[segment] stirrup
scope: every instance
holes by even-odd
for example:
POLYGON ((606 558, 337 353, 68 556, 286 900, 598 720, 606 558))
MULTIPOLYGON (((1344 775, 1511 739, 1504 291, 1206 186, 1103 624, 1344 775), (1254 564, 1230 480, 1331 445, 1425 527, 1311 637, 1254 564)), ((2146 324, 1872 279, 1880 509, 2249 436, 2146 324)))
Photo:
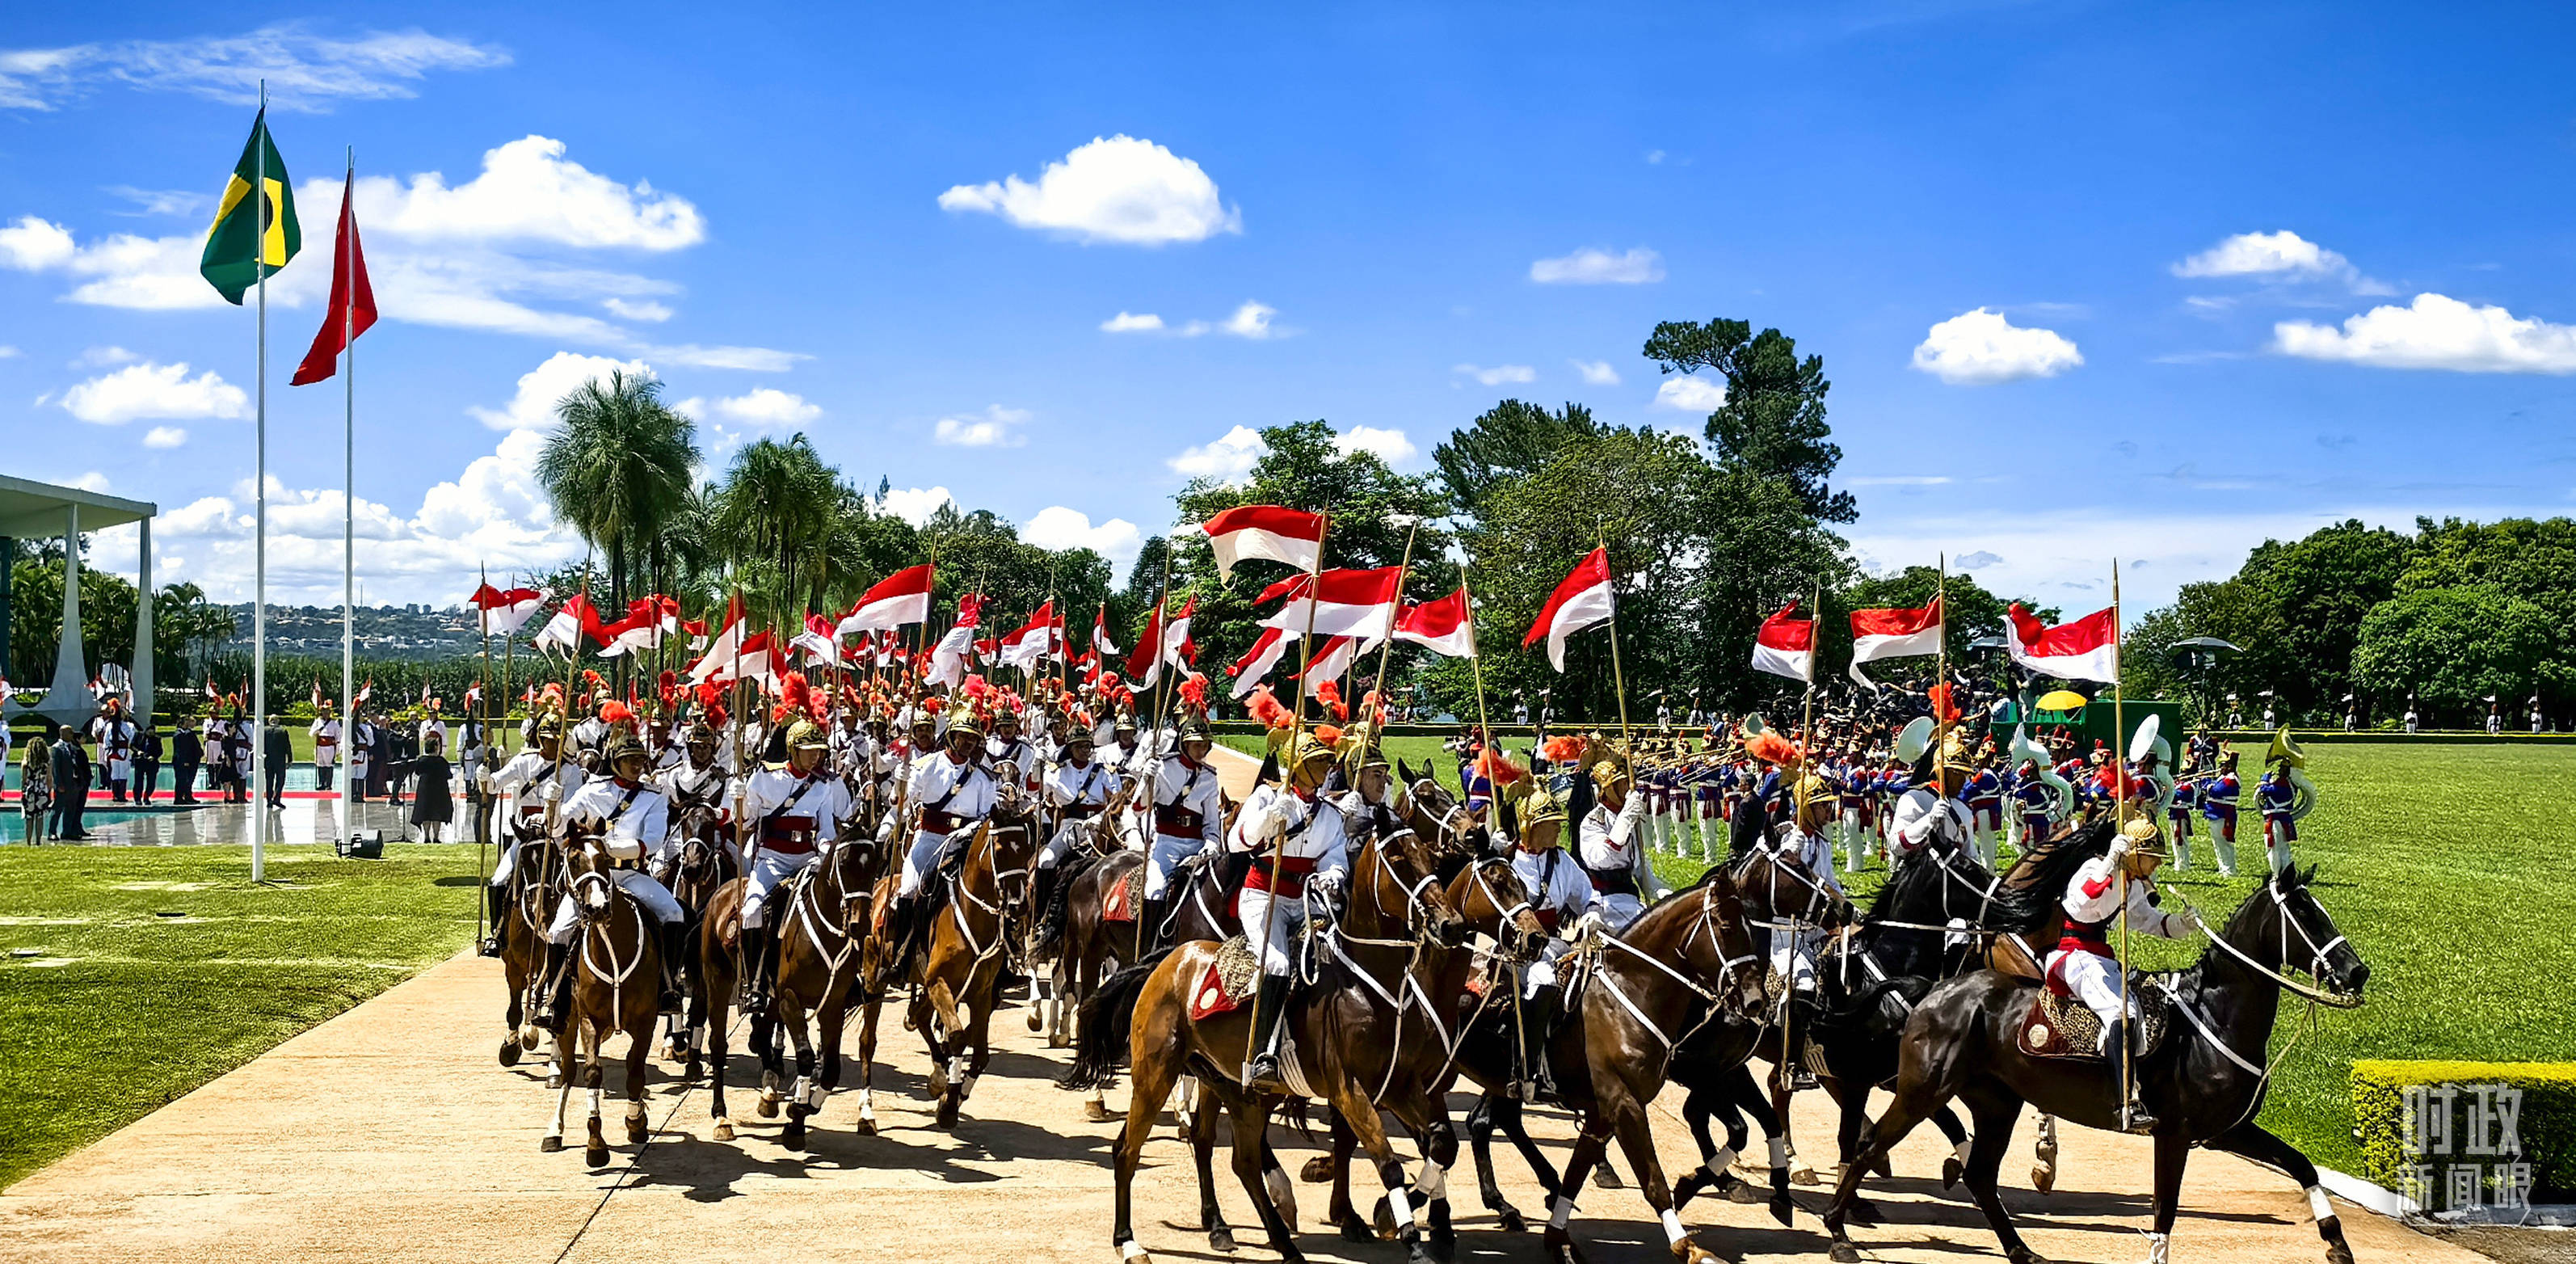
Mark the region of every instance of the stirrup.
POLYGON ((1257 1092, 1283 1096, 1289 1091, 1282 1078, 1279 1057, 1274 1053, 1265 1051, 1256 1055, 1244 1070, 1245 1087, 1257 1092))
POLYGON ((2120 1130, 2131 1135, 2151 1135, 2161 1122, 2140 1103, 2132 1101, 2123 1105, 2120 1114, 2120 1130))
POLYGON ((501 954, 499 937, 495 935, 482 939, 478 945, 478 955, 485 958, 498 958, 501 954))

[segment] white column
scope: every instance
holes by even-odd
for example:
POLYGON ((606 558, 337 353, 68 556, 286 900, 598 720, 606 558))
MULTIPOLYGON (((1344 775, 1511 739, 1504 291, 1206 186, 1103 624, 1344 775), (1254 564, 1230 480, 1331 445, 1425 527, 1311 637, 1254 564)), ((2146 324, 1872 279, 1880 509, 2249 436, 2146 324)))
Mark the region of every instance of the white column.
POLYGON ((137 589, 137 610, 135 648, 130 671, 137 709, 138 734, 152 726, 155 712, 154 671, 156 616, 157 612, 152 581, 150 517, 138 521, 140 543, 137 589))

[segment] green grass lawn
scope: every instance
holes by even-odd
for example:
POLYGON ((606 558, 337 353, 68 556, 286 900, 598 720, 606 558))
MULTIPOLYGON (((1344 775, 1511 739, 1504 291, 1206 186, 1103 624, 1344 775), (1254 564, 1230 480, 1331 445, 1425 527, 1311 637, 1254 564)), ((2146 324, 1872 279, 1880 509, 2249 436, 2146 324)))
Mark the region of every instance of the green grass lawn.
MULTIPOLYGON (((2304 1002, 2285 1008, 2275 1035, 2275 1054, 2299 1031, 2299 1044, 2278 1071, 2261 1121, 2326 1166, 2358 1175, 2361 1160, 2351 1134, 2349 1066, 2363 1058, 2576 1062, 2576 938, 2564 934, 2559 885, 2543 878, 2576 849, 2576 826, 2555 791, 2576 783, 2576 749, 2530 746, 2408 745, 2391 743, 2312 746, 2309 772, 2323 793, 2320 808, 2301 825, 2300 862, 2317 864, 2319 898, 2373 969, 2366 1006, 2354 1011, 2317 1010, 2312 1027, 2304 1002)), ((2249 811, 2240 831, 2240 878, 2216 876, 2205 829, 2195 837, 2194 870, 2161 875, 2219 924, 2256 887, 2263 864, 2258 819, 2249 811)), ((1415 762, 1435 755, 1439 780, 1454 787, 1455 768, 1430 737, 1391 739, 1389 750, 1415 762)), ((2142 939, 2141 963, 2160 970, 2189 965, 2198 947, 2142 939)), ((1697 877, 1701 864, 1668 856, 1657 858, 1659 872, 1676 887, 1697 877)), ((1848 884, 1864 902, 1884 877, 1875 869, 1848 884)), ((1258 753, 1257 738, 1227 738, 1228 743, 1258 753)))
POLYGON ((394 845, 383 862, 342 862, 327 847, 278 847, 267 851, 268 887, 249 885, 247 848, 10 848, 0 855, 0 1081, 0 1188, 450 955, 471 940, 477 884, 473 847, 394 845))

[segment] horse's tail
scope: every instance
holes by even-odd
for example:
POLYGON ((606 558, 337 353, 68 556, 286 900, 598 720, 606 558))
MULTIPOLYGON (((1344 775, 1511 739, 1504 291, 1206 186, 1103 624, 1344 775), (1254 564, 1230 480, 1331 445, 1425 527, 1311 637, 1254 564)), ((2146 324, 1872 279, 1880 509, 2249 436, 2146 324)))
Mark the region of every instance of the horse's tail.
POLYGON ((1077 852, 1069 855, 1058 865, 1054 885, 1046 908, 1042 910, 1033 953, 1035 960, 1051 960, 1061 953, 1068 922, 1072 891, 1077 881, 1098 862, 1077 852))
POLYGON ((1173 949, 1165 948, 1148 954, 1135 965, 1109 976, 1082 1005, 1078 1017, 1075 1060, 1058 1085, 1071 1090, 1102 1088, 1114 1081, 1117 1067, 1127 1059, 1134 1012, 1148 979, 1173 949))

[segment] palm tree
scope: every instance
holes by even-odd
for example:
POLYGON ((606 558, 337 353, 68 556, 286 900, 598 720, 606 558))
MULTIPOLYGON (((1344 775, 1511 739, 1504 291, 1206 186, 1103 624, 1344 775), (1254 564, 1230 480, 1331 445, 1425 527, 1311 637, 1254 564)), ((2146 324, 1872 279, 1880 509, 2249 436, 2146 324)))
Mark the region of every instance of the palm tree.
POLYGON ((692 421, 662 403, 660 382, 648 376, 631 377, 613 370, 604 384, 596 377, 564 396, 554 409, 562 424, 547 441, 536 470, 559 518, 571 524, 590 544, 608 554, 612 599, 621 618, 625 607, 630 546, 650 551, 692 493, 692 470, 699 460, 692 421))
POLYGON ((801 432, 782 442, 762 438, 736 452, 723 483, 712 496, 712 522, 719 545, 738 572, 752 571, 778 605, 795 604, 801 611, 828 573, 827 543, 846 494, 835 470, 823 463, 801 432))

